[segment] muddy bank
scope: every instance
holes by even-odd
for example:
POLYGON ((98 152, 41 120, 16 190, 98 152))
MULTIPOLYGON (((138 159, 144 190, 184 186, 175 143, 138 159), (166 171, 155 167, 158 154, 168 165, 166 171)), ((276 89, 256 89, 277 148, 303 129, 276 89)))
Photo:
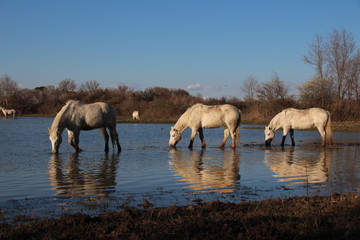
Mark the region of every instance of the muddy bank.
POLYGON ((36 221, 16 225, 0 224, 0 239, 356 239, 360 236, 360 195, 350 194, 343 195, 335 195, 328 197, 294 197, 287 199, 273 199, 235 204, 216 201, 181 207, 175 206, 156 208, 152 208, 150 203, 144 203, 144 210, 127 207, 123 207, 117 212, 108 212, 96 217, 92 217, 81 214, 62 215, 60 219, 55 219, 36 221))

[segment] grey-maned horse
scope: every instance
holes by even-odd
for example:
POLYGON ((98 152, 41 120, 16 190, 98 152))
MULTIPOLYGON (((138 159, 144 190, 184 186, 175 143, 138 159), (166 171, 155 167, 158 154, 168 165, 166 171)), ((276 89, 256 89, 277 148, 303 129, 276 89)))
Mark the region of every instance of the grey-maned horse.
POLYGON ((12 115, 14 119, 15 118, 17 117, 17 111, 14 109, 6 109, 0 106, 0 108, 2 111, 5 117, 9 117, 7 116, 12 115))
POLYGON ((204 139, 203 128, 217 128, 223 126, 224 128, 224 136, 223 140, 220 145, 222 149, 225 145, 226 141, 230 134, 232 139, 232 143, 231 147, 235 148, 240 139, 240 133, 241 111, 235 107, 231 105, 227 104, 221 105, 209 106, 201 104, 195 104, 182 114, 176 123, 173 127, 171 127, 170 133, 169 146, 174 148, 179 141, 180 141, 182 133, 185 129, 189 127, 192 131, 188 148, 192 148, 197 131, 201 140, 202 148, 206 148, 206 143, 204 139))
POLYGON ((61 110, 57 114, 52 124, 51 128, 49 128, 49 138, 52 144, 52 152, 57 154, 62 140, 62 133, 66 127, 68 131, 68 143, 75 148, 76 152, 82 151, 79 147, 79 138, 80 130, 90 130, 98 128, 104 137, 105 143, 105 152, 109 152, 109 145, 108 147, 109 137, 106 128, 110 129, 109 130, 113 146, 114 147, 115 142, 120 153, 121 149, 119 142, 118 135, 116 131, 116 110, 110 105, 106 103, 100 102, 89 104, 83 104, 78 101, 73 100, 69 100, 61 110))
POLYGON ((275 136, 275 131, 281 128, 283 129, 283 135, 281 145, 282 147, 289 131, 293 147, 295 146, 294 135, 294 130, 300 129, 304 129, 317 128, 322 138, 322 146, 324 147, 326 144, 326 136, 328 136, 329 144, 331 145, 333 144, 332 135, 330 113, 324 109, 318 108, 311 108, 303 110, 299 110, 294 108, 289 108, 283 110, 275 116, 265 128, 264 135, 265 133, 265 145, 270 146, 272 141, 275 136))

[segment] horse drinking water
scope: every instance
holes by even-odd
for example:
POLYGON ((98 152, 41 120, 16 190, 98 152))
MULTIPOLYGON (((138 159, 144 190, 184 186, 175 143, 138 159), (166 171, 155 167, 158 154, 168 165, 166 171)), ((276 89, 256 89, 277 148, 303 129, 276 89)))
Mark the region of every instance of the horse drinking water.
POLYGON ((265 133, 265 145, 270 146, 272 141, 275 136, 275 131, 281 128, 283 129, 283 135, 282 139, 281 146, 283 146, 288 132, 290 132, 291 142, 292 140, 292 146, 295 146, 294 135, 294 129, 308 129, 316 127, 318 130, 322 138, 322 146, 324 147, 326 143, 326 136, 328 136, 329 144, 332 145, 333 143, 332 139, 332 135, 330 113, 324 109, 318 108, 311 108, 303 110, 299 110, 294 108, 289 108, 283 110, 275 116, 265 128, 264 135, 265 133))
POLYGON ((189 127, 192 131, 188 148, 192 148, 197 131, 201 140, 202 148, 206 148, 206 143, 204 139, 203 128, 217 128, 223 126, 224 128, 224 136, 223 140, 220 145, 220 148, 224 148, 227 139, 231 134, 232 142, 231 148, 235 148, 240 139, 240 132, 241 112, 235 107, 231 105, 227 104, 221 105, 209 106, 201 104, 195 104, 182 114, 176 123, 173 127, 171 127, 170 133, 169 146, 174 148, 179 141, 180 141, 182 133, 185 129, 189 127))
POLYGON ((116 129, 116 110, 110 105, 106 103, 100 102, 89 104, 83 104, 78 101, 73 100, 69 100, 61 110, 57 114, 52 124, 51 128, 49 128, 49 138, 52 144, 52 152, 57 154, 62 140, 62 133, 66 127, 68 134, 68 143, 75 148, 76 152, 82 151, 79 147, 79 140, 80 130, 90 130, 99 128, 105 140, 105 152, 109 151, 108 143, 109 141, 109 136, 106 130, 108 127, 114 149, 115 142, 120 153, 121 149, 116 129))

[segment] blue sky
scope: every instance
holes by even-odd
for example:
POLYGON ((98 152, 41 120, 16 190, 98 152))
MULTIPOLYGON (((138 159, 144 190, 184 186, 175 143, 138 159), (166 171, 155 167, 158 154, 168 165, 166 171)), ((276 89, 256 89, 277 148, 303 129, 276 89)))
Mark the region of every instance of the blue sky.
POLYGON ((56 85, 65 78, 72 78, 78 85, 89 80, 97 80, 102 88, 126 85, 135 90, 141 90, 151 87, 183 88, 194 94, 200 93, 204 96, 211 97, 233 96, 242 97, 240 87, 247 76, 253 75, 261 82, 269 81, 275 72, 292 90, 313 76, 314 70, 303 62, 303 57, 309 50, 308 44, 312 42, 317 34, 325 37, 335 29, 345 29, 354 35, 358 49, 360 38, 360 0, 305 0, 301 1, 281 0, 266 1, 234 0, 108 0, 104 1, 84 0, 31 0, 0 0, 0 75, 9 74, 20 86, 31 89, 39 86, 56 85))

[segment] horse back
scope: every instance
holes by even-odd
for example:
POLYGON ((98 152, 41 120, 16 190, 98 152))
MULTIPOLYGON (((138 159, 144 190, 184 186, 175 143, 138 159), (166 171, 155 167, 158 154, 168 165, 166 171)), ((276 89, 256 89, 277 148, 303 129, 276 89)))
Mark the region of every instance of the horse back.
POLYGON ((83 130, 90 129, 105 127, 111 126, 115 126, 116 124, 116 110, 110 105, 106 103, 102 102, 98 102, 96 103, 88 104, 84 104, 81 109, 79 109, 80 115, 79 113, 80 119, 80 126, 83 130))
POLYGON ((286 125, 289 125, 291 128, 296 129, 300 129, 313 128, 313 127, 322 125, 326 125, 327 122, 329 118, 329 112, 323 109, 319 108, 311 108, 302 110, 291 108, 282 111, 281 113, 283 116, 286 125))
POLYGON ((204 128, 216 128, 221 126, 225 126, 230 123, 237 125, 239 120, 240 114, 239 110, 235 107, 229 104, 209 106, 200 104, 195 104, 191 114, 190 120, 193 124, 197 124, 204 128))

